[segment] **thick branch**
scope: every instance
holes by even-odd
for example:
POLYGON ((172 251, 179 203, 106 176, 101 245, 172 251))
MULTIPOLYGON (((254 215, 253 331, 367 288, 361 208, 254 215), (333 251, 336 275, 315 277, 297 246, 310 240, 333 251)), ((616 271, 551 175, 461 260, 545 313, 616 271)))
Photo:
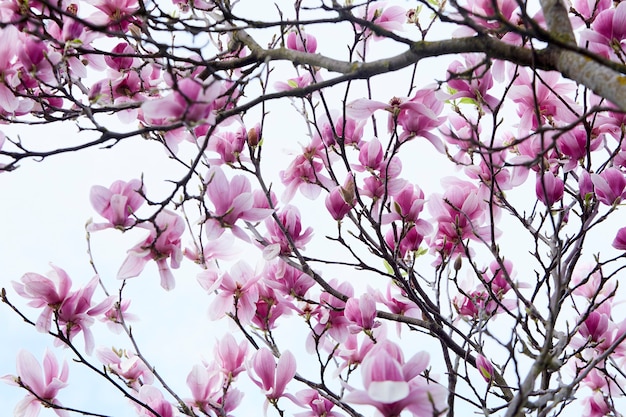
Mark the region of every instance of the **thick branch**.
MULTIPOLYGON (((461 53, 486 53, 490 58, 503 60, 534 69, 558 71, 572 80, 589 88, 599 95, 615 104, 626 112, 626 76, 591 58, 588 53, 584 55, 573 50, 558 49, 551 47, 538 51, 505 43, 495 38, 482 35, 430 42, 424 41, 414 42, 407 51, 395 56, 366 63, 341 61, 318 54, 311 54, 282 48, 276 49, 264 49, 244 30, 234 32, 235 39, 248 47, 251 53, 247 60, 257 62, 288 61, 298 65, 309 65, 345 75, 350 79, 367 79, 376 75, 399 70, 413 65, 424 58, 461 53)), ((233 65, 227 61, 213 64, 215 69, 227 68, 233 65)), ((564 35, 564 44, 571 44, 570 36, 564 35)))

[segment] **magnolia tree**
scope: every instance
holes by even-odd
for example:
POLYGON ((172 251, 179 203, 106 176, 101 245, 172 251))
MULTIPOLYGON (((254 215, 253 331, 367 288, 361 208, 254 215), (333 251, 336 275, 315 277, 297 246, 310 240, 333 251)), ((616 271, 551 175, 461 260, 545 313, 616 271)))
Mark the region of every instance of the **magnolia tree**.
MULTIPOLYGON (((4 1, 0 5, 0 110, 6 129, 0 140, 0 170, 5 181, 33 160, 48 162, 61 154, 137 143, 138 149, 156 143, 179 169, 172 172, 164 194, 154 194, 150 174, 92 186, 89 196, 95 219, 87 224, 88 246, 107 234, 138 234, 138 244, 121 249, 127 258, 115 266, 118 275, 98 274, 97 251, 88 251, 95 277, 81 280, 61 264, 15 277, 1 293, 4 317, 14 313, 53 342, 43 355, 22 349, 2 379, 26 395, 15 406, 14 416, 37 416, 43 406, 59 415, 105 416, 111 411, 78 407, 70 394, 82 382, 71 375, 83 367, 128 401, 128 412, 143 416, 228 416, 265 412, 270 415, 323 416, 555 415, 618 416, 625 403, 626 320, 616 307, 625 297, 617 281, 626 266, 626 228, 618 213, 626 192, 626 4, 602 0, 541 0, 537 3, 506 0, 347 1, 303 0, 293 2, 173 0, 4 1), (176 298, 177 270, 194 265, 205 303, 197 308, 204 321, 230 322, 230 330, 205 350, 205 361, 177 358, 187 377, 181 381, 169 378, 136 338, 137 331, 156 331, 156 324, 134 307, 128 288, 160 287, 176 298), (69 122, 79 127, 68 145, 59 146, 47 137, 28 135, 35 125, 54 126, 69 122), (101 321, 120 334, 112 348, 101 321)), ((139 153, 135 163, 139 170, 146 161, 139 153)))

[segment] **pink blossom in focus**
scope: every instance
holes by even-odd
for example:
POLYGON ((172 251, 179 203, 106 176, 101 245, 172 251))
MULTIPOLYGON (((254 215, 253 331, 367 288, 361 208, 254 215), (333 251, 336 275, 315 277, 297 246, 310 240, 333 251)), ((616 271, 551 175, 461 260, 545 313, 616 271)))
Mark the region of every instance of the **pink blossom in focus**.
MULTIPOLYGON (((34 417, 38 416, 42 403, 45 407, 49 407, 40 401, 37 397, 55 406, 62 407, 61 403, 56 398, 59 390, 67 386, 69 371, 68 366, 65 361, 60 369, 57 360, 53 353, 46 349, 43 360, 43 369, 37 360, 30 352, 22 350, 18 353, 17 360, 17 376, 7 375, 0 378, 9 384, 22 386, 27 388, 29 392, 16 406, 13 415, 16 417, 34 417)), ((54 408, 55 413, 61 417, 69 417, 70 414, 65 410, 61 408, 54 408)))
POLYGON ((65 299, 58 310, 57 315, 58 321, 64 336, 71 341, 75 335, 82 332, 85 344, 85 350, 89 355, 93 351, 94 345, 94 339, 90 329, 91 325, 95 322, 94 317, 101 316, 110 309, 115 300, 115 296, 109 296, 96 305, 92 305, 91 299, 99 283, 99 276, 94 276, 87 285, 72 293, 65 299))
POLYGON ((626 196, 626 179, 623 172, 616 168, 611 167, 606 169, 599 174, 591 174, 591 180, 594 186, 595 195, 600 202, 606 205, 611 206, 615 204, 619 204, 626 196))
POLYGON ((288 79, 286 82, 278 81, 274 84, 275 89, 280 92, 281 91, 287 91, 295 89, 300 89, 306 87, 314 82, 314 77, 309 73, 307 72, 302 75, 295 78, 288 79))
POLYGON ((535 191, 536 190, 536 197, 548 207, 552 207, 553 204, 559 201, 563 198, 564 188, 564 181, 558 176, 556 176, 550 172, 546 172, 542 175, 537 175, 535 191))
POLYGON ((406 184, 404 188, 398 192, 392 194, 393 199, 392 210, 389 216, 385 216, 385 221, 396 220, 402 220, 411 223, 416 223, 426 201, 424 195, 424 193, 419 186, 412 184, 406 184))
POLYGON ((244 362, 246 358, 248 349, 248 342, 244 341, 238 344, 234 338, 230 333, 226 333, 217 343, 214 350, 216 359, 220 367, 221 372, 225 375, 226 379, 229 380, 236 378, 238 374, 245 370, 244 362))
POLYGON ((100 361, 105 365, 109 372, 124 379, 127 385, 138 391, 141 386, 145 384, 152 384, 154 377, 152 372, 140 358, 135 353, 107 348, 100 348, 96 350, 96 355, 100 361))
POLYGON ((334 146, 338 141, 345 145, 359 145, 362 139, 365 122, 362 120, 358 121, 349 117, 344 119, 343 115, 332 114, 332 123, 326 116, 322 118, 319 123, 322 142, 327 146, 334 146))
POLYGON ((367 332, 380 325, 380 323, 376 322, 376 301, 372 296, 367 293, 358 298, 351 297, 346 303, 344 311, 344 315, 347 320, 352 323, 349 330, 353 333, 357 333, 363 330, 367 332))
POLYGON ((409 101, 404 104, 397 117, 397 123, 403 128, 403 132, 399 135, 399 140, 403 141, 411 139, 415 137, 423 137, 429 141, 439 152, 444 153, 445 147, 442 140, 432 132, 441 125, 447 118, 439 116, 443 110, 446 98, 443 93, 432 88, 426 88, 417 91, 409 101))
POLYGON ((484 187, 480 189, 471 183, 454 178, 444 180, 445 191, 444 195, 432 194, 429 200, 428 209, 437 221, 437 228, 430 242, 430 247, 445 256, 450 256, 455 253, 465 253, 459 243, 467 239, 490 239, 491 229, 486 223, 488 208, 487 198, 484 187))
POLYGON ((51 324, 53 313, 59 309, 64 301, 69 297, 72 282, 67 273, 61 268, 51 265, 52 269, 45 277, 36 273, 28 273, 21 277, 21 283, 15 282, 11 282, 15 290, 21 297, 32 300, 27 304, 34 308, 44 308, 36 322, 36 329, 40 332, 46 332, 50 331, 51 324))
POLYGON ((359 153, 359 159, 360 165, 353 167, 359 171, 376 171, 381 169, 384 155, 381 142, 376 137, 370 141, 361 143, 359 153))
POLYGON ((292 312, 292 305, 291 301, 286 299, 275 292, 272 287, 265 285, 259 285, 259 297, 255 306, 255 313, 251 321, 254 326, 264 331, 269 331, 276 328, 276 320, 284 315, 290 315, 292 312))
POLYGON ((558 137, 557 142, 557 147, 559 151, 569 159, 563 167, 566 172, 573 170, 578 165, 579 161, 583 161, 586 157, 588 152, 594 151, 603 143, 603 136, 598 136, 594 138, 589 138, 587 133, 584 128, 578 128, 580 129, 568 130, 558 137))
POLYGON ((320 183, 330 188, 333 186, 330 182, 321 172, 324 167, 324 163, 319 159, 318 149, 304 148, 302 154, 298 154, 290 164, 286 170, 280 171, 279 175, 286 188, 282 197, 283 201, 290 201, 298 190, 306 197, 312 200, 317 198, 321 191, 320 183))
POLYGON ((580 173, 578 182, 580 197, 585 201, 592 198, 594 194, 593 191, 593 184, 590 173, 586 170, 582 170, 581 175, 580 173))
POLYGON ((356 201, 354 189, 355 188, 353 176, 348 176, 343 186, 338 186, 331 189, 325 200, 325 206, 331 215, 335 220, 339 221, 356 205, 356 201))
POLYGON ((306 389, 295 394, 297 400, 296 404, 304 408, 310 408, 308 411, 294 414, 294 417, 344 417, 343 414, 333 411, 334 403, 321 395, 315 389, 306 389))
POLYGON ((302 228, 300 213, 297 207, 291 205, 287 205, 277 214, 278 222, 273 218, 268 218, 265 223, 269 234, 265 237, 269 245, 264 248, 264 257, 270 259, 279 254, 284 255, 290 254, 292 250, 291 244, 289 240, 293 241, 294 249, 304 249, 305 245, 312 239, 313 229, 308 226, 304 231, 302 228), (284 229, 289 237, 288 239, 282 229, 284 229))
POLYGON ((490 361, 480 354, 476 355, 476 367, 479 371, 481 375, 486 382, 491 382, 494 374, 494 370, 493 366, 490 361))
POLYGON ((209 139, 207 149, 216 152, 221 158, 213 162, 221 164, 232 164, 238 161, 246 143, 248 135, 248 133, 243 125, 241 123, 235 131, 221 131, 214 133, 209 139))
POLYGON ((134 179, 127 183, 123 181, 115 181, 108 189, 102 186, 96 185, 91 188, 90 195, 90 201, 95 210, 103 217, 108 220, 108 223, 99 224, 93 223, 89 224, 88 231, 94 231, 112 227, 122 230, 130 227, 135 224, 135 219, 131 217, 144 202, 143 191, 144 193, 143 185, 140 180, 134 179))
POLYGON ((244 230, 235 224, 238 220, 257 222, 270 216, 273 210, 265 207, 257 207, 255 197, 248 179, 242 175, 236 175, 229 181, 223 171, 218 167, 212 167, 207 175, 206 193, 214 207, 211 213, 211 219, 205 223, 207 233, 215 238, 220 236, 225 228, 229 228, 235 236, 245 241, 250 241, 244 230))
POLYGON ((310 276, 280 260, 273 262, 267 263, 264 272, 265 282, 267 286, 275 289, 285 296, 292 297, 301 298, 305 296, 309 288, 310 288, 316 283, 310 276))
POLYGON ((193 398, 185 401, 190 407, 199 409, 204 414, 211 415, 211 408, 217 404, 217 399, 221 397, 222 391, 222 376, 215 370, 201 365, 195 364, 188 375, 186 381, 193 398))
POLYGON ((622 62, 626 57, 625 49, 626 45, 626 27, 624 24, 626 17, 626 5, 619 3, 614 7, 605 9, 597 15, 590 28, 582 31, 580 37, 581 45, 585 45, 590 50, 612 60, 622 62))
POLYGON ((417 251, 425 236, 432 232, 432 225, 428 222, 419 218, 414 224, 409 224, 404 226, 398 226, 395 221, 385 235, 385 241, 392 251, 397 252, 397 256, 402 259, 406 258, 407 253, 417 251))
POLYGON ((271 400, 276 400, 283 396, 287 384, 292 380, 296 373, 296 360, 293 354, 288 351, 283 352, 277 363, 271 351, 267 347, 262 347, 253 355, 251 366, 248 367, 248 373, 252 381, 259 387, 264 390, 266 397, 271 400))
POLYGON ((291 31, 287 37, 286 45, 288 49, 304 52, 311 53, 315 53, 317 46, 317 42, 316 38, 312 35, 308 34, 303 31, 291 31))
POLYGON ((89 21, 96 25, 100 25, 104 24, 108 25, 111 30, 115 30, 125 32, 127 31, 131 23, 140 23, 139 19, 133 15, 139 10, 139 2, 136 0, 89 0, 88 2, 100 11, 90 16, 89 21))
POLYGON ((397 417, 405 410, 410 411, 413 415, 424 416, 436 415, 445 409, 445 389, 434 383, 430 383, 420 375, 427 367, 429 362, 429 355, 425 352, 418 353, 405 362, 401 349, 394 343, 386 340, 376 344, 366 356, 361 365, 361 374, 365 390, 350 390, 344 398, 348 403, 372 405, 385 417, 397 417))
POLYGON ((530 71, 520 69, 519 74, 509 92, 509 97, 518 104, 517 113, 520 117, 520 132, 526 132, 537 129, 545 124, 550 124, 559 126, 574 121, 577 116, 575 112, 579 108, 571 97, 576 89, 576 85, 568 81, 564 81, 560 74, 553 72, 536 71, 540 78, 533 80, 533 76, 530 71), (536 106, 539 106, 539 120, 537 116, 536 106))
POLYGON ((143 270, 148 261, 153 260, 157 262, 162 287, 167 290, 173 289, 175 285, 175 280, 170 268, 178 269, 182 258, 182 252, 180 239, 185 229, 184 220, 174 212, 167 210, 163 210, 157 216, 153 223, 141 224, 150 231, 147 238, 128 251, 128 255, 118 272, 118 279, 126 279, 138 276, 143 270))
POLYGON ((490 70, 485 64, 485 60, 484 55, 478 54, 463 54, 465 64, 455 60, 448 68, 449 77, 448 84, 456 92, 449 98, 452 100, 459 98, 468 98, 473 100, 477 106, 491 110, 495 109, 500 103, 499 99, 489 94, 488 91, 493 85, 493 77, 490 70))
MULTIPOLYGON (((368 4, 360 9, 364 19, 374 23, 381 28, 388 31, 401 31, 406 21, 406 9, 393 5, 388 7, 385 1, 375 1, 368 4)), ((368 29, 364 29, 365 36, 369 36, 372 32, 368 29)), ((374 34, 374 39, 380 39, 380 36, 374 34)))
MULTIPOLYGON (((319 298, 319 308, 310 314, 317 322, 312 331, 317 336, 324 334, 331 337, 337 342, 344 342, 350 334, 349 329, 350 323, 344 314, 345 302, 324 291, 319 298)), ((350 298, 354 293, 353 287, 347 282, 338 283, 334 278, 328 284, 335 288, 342 294, 350 298)), ((309 338, 310 342, 313 337, 309 338)))
POLYGON ((248 324, 254 315, 256 310, 256 303, 259 298, 259 281, 261 277, 244 261, 239 261, 232 267, 230 271, 219 275, 214 270, 207 270, 200 273, 197 278, 201 286, 210 294, 217 290, 217 295, 214 297, 209 310, 209 318, 213 320, 220 319, 227 313, 235 315, 244 324, 248 324))

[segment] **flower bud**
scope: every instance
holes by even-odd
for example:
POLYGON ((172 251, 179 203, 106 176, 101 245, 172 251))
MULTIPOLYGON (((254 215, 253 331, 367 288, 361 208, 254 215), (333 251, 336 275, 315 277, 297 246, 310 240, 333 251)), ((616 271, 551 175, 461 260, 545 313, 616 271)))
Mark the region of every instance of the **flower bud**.
POLYGON ((492 381, 494 370, 493 366, 490 361, 486 359, 482 354, 478 354, 476 358, 476 366, 479 371, 484 379, 488 382, 492 381))

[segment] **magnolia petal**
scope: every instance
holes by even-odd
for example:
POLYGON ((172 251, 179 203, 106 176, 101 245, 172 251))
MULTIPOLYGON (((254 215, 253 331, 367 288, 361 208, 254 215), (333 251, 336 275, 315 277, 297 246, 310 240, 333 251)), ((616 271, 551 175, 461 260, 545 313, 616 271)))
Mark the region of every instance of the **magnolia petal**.
POLYGON ((370 398, 375 401, 387 404, 393 403, 405 399, 409 394, 410 388, 408 383, 404 381, 374 381, 369 384, 367 391, 370 398))

